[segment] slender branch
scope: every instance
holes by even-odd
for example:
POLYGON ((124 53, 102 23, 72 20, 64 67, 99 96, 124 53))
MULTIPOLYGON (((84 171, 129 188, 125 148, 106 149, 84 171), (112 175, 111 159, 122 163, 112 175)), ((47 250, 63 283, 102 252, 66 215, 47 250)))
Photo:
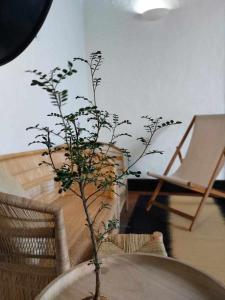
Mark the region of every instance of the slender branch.
MULTIPOLYGON (((88 208, 99 198, 105 193, 105 190, 103 190, 102 193, 101 193, 98 195, 93 199, 92 200, 89 204, 88 202, 87 208, 88 208)), ((87 197, 87 202, 89 199, 89 197, 87 197)))
POLYGON ((70 188, 69 190, 72 192, 81 199, 82 199, 81 195, 74 190, 75 189, 70 188))

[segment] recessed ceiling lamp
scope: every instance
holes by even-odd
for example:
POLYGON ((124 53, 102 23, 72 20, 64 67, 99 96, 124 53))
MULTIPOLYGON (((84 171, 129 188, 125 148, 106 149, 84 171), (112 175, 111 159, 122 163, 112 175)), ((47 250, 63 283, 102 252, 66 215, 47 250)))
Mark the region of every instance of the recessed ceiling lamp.
POLYGON ((134 0, 133 3, 133 11, 138 14, 141 15, 147 19, 152 20, 158 19, 166 15, 173 9, 177 8, 178 6, 178 0, 134 0))

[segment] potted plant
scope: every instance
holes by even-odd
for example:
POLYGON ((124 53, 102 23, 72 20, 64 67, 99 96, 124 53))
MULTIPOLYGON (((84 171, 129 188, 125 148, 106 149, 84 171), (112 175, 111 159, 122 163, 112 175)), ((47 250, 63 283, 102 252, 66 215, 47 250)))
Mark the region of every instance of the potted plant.
POLYGON ((54 128, 38 125, 27 128, 38 131, 34 141, 29 144, 38 143, 43 144, 46 148, 42 155, 48 157, 48 160, 44 159, 42 163, 51 167, 55 175, 55 181, 60 183, 59 193, 70 191, 79 198, 82 203, 90 236, 93 252, 93 256, 90 263, 94 265, 95 275, 95 291, 84 299, 107 299, 101 295, 101 281, 100 277, 101 263, 98 253, 98 249, 108 234, 118 227, 119 223, 117 219, 114 218, 103 224, 102 228, 96 228, 96 222, 102 210, 110 208, 108 203, 101 202, 97 212, 93 217, 90 213, 90 207, 97 201, 101 194, 108 191, 116 194, 115 186, 124 185, 124 178, 130 175, 139 177, 142 172, 132 170, 135 164, 144 156, 163 152, 156 150, 150 150, 151 143, 154 136, 162 128, 180 123, 172 120, 163 122, 161 117, 155 119, 147 115, 142 117, 146 122, 144 128, 146 132, 146 136, 137 138, 137 141, 141 143, 143 147, 142 151, 132 163, 130 160, 131 155, 128 149, 121 149, 124 156, 128 161, 127 168, 116 174, 113 169, 117 162, 116 157, 110 151, 121 136, 133 137, 126 131, 121 131, 132 123, 128 120, 120 120, 118 114, 110 114, 108 111, 98 108, 96 100, 96 91, 102 79, 96 75, 103 61, 102 53, 98 51, 91 54, 89 60, 77 57, 67 63, 67 67, 62 69, 57 67, 46 74, 37 70, 29 71, 35 75, 37 79, 33 80, 31 85, 37 85, 49 94, 52 104, 57 110, 47 115, 57 119, 54 128), (90 99, 78 95, 74 101, 75 110, 69 113, 64 113, 64 106, 69 102, 68 90, 61 88, 61 84, 69 77, 74 75, 78 72, 73 65, 78 62, 82 62, 88 67, 91 77, 91 84, 94 98, 90 99), (54 154, 60 151, 64 151, 65 162, 60 166, 55 165, 54 154), (107 130, 109 137, 105 147, 100 141, 100 137, 103 130, 107 130), (91 194, 87 194, 86 189, 88 185, 94 185, 95 189, 91 194), (60 140, 61 146, 57 146, 54 141, 54 137, 60 140))

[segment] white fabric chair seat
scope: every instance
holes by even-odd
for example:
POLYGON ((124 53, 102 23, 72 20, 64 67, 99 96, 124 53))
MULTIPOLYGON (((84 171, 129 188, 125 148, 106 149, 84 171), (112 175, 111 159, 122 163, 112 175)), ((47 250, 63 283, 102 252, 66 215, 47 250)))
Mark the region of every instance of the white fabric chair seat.
POLYGON ((168 182, 172 184, 178 185, 185 188, 189 188, 193 189, 194 187, 199 188, 206 189, 206 186, 201 185, 193 183, 193 182, 179 178, 175 176, 171 175, 172 176, 162 175, 152 172, 147 172, 147 175, 158 179, 163 179, 163 180, 168 182))

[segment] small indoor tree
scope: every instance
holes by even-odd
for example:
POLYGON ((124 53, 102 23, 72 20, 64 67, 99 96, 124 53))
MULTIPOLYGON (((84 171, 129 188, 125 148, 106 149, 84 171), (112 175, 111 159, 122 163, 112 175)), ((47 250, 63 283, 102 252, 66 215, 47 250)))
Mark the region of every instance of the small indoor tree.
POLYGON ((156 150, 149 150, 154 136, 158 131, 165 127, 180 123, 172 120, 163 122, 161 117, 155 119, 147 115, 142 117, 147 123, 143 126, 147 135, 137 138, 137 142, 142 143, 142 150, 138 156, 131 162, 131 155, 128 149, 121 149, 124 156, 128 161, 126 169, 122 170, 118 173, 114 173, 114 168, 117 163, 117 157, 110 151, 121 136, 133 137, 124 129, 132 123, 128 120, 120 120, 118 114, 110 114, 108 111, 99 109, 96 100, 96 90, 102 80, 96 75, 103 61, 102 52, 98 51, 91 54, 89 61, 79 57, 67 62, 67 67, 62 69, 58 67, 54 68, 50 73, 46 74, 36 70, 28 71, 34 74, 37 79, 33 80, 31 85, 37 85, 49 94, 52 104, 56 110, 47 116, 56 119, 54 128, 44 127, 38 124, 26 129, 35 129, 38 133, 35 138, 30 144, 37 143, 43 144, 46 148, 42 155, 49 158, 43 160, 41 164, 50 166, 55 175, 54 180, 60 183, 59 193, 70 191, 74 194, 75 200, 79 199, 82 203, 86 218, 86 224, 89 230, 93 252, 93 256, 90 263, 94 265, 96 280, 95 291, 85 299, 101 300, 101 283, 100 276, 101 262, 97 251, 107 235, 119 226, 119 221, 114 218, 103 224, 103 226, 97 226, 97 221, 100 216, 102 211, 110 208, 109 203, 100 200, 97 214, 93 215, 89 212, 91 207, 107 190, 115 194, 115 186, 124 184, 124 178, 130 175, 139 177, 141 172, 132 169, 137 162, 143 157, 148 155, 163 152, 156 150), (68 90, 62 88, 62 84, 68 77, 72 76, 78 72, 73 65, 78 62, 85 63, 90 72, 91 83, 93 94, 92 100, 78 95, 73 99, 69 99, 68 90), (54 154, 58 152, 63 152, 65 159, 61 166, 56 165, 54 158, 54 154), (74 110, 69 113, 65 113, 64 106, 70 101, 74 101, 74 110), (108 133, 108 140, 104 144, 100 142, 101 133, 106 130, 108 133), (91 185, 95 187, 94 191, 87 193, 87 187, 91 185), (55 138, 60 139, 60 146, 55 144, 55 138))

